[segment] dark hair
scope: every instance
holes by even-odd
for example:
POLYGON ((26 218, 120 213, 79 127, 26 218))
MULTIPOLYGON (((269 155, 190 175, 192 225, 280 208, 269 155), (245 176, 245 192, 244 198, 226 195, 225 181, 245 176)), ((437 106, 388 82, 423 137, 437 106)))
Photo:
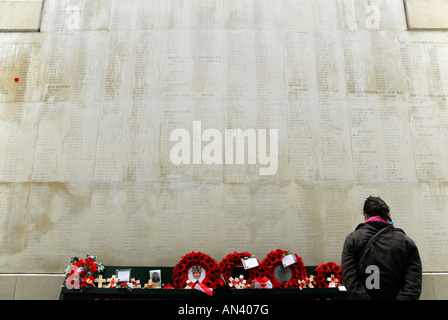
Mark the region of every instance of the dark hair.
POLYGON ((366 214, 372 217, 373 216, 379 216, 384 219, 392 222, 392 220, 389 214, 390 210, 389 206, 379 197, 374 197, 370 196, 370 197, 366 199, 364 204, 363 211, 366 214))

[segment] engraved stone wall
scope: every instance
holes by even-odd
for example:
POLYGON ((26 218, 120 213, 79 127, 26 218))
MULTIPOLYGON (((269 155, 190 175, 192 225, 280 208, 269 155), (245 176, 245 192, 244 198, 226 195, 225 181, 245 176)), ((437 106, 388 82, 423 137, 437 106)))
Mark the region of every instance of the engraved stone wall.
POLYGON ((362 204, 369 195, 379 195, 389 204, 396 226, 404 229, 419 245, 425 271, 448 271, 448 231, 448 33, 408 31, 403 0, 263 0, 45 0, 40 33, 1 33, 0 44, 0 272, 63 272, 71 256, 97 255, 105 265, 174 265, 187 251, 203 251, 218 260, 235 251, 249 251, 262 260, 268 252, 279 248, 296 252, 308 266, 339 260, 345 236, 362 221, 362 204), (225 163, 225 132, 238 129, 255 133, 256 145, 248 136, 242 163, 225 163), (172 160, 172 132, 179 129, 190 134, 190 164, 175 164, 172 160), (263 161, 260 142, 268 142, 265 156, 277 150, 275 174, 261 175, 259 170, 269 166, 263 161), (203 139, 205 131, 223 139, 203 139), (278 130, 278 146, 274 145, 273 130, 278 130))

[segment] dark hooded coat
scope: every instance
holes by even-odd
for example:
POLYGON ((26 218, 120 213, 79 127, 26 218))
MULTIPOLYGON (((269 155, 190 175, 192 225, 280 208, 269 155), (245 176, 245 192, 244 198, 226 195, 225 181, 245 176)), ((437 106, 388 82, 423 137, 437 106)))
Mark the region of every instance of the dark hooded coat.
POLYGON ((344 284, 348 292, 350 299, 362 300, 367 299, 379 299, 416 300, 420 297, 422 286, 422 265, 417 246, 411 238, 407 236, 403 230, 392 227, 367 249, 364 258, 360 262, 360 252, 363 247, 376 232, 388 225, 387 223, 374 221, 360 224, 355 230, 347 236, 344 244, 341 263, 342 273, 344 284), (370 281, 372 275, 369 266, 376 266, 379 271, 379 287, 372 288, 372 285, 366 285, 366 281, 370 281))

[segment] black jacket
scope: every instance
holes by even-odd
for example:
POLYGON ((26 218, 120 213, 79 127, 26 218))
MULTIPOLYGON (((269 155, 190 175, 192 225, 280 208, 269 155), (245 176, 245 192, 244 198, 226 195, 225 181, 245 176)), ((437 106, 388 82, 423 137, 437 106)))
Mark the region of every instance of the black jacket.
POLYGON ((422 285, 422 267, 418 249, 414 241, 405 234, 403 230, 395 228, 383 234, 366 252, 365 258, 360 262, 360 253, 361 249, 377 231, 386 226, 388 223, 378 222, 369 222, 361 224, 351 233, 346 238, 343 249, 341 265, 344 284, 349 294, 350 299, 397 299, 416 300, 420 297, 422 285), (367 266, 378 266, 380 285, 379 289, 372 288, 367 290, 366 283, 366 279, 371 279, 371 273, 366 273, 367 266))

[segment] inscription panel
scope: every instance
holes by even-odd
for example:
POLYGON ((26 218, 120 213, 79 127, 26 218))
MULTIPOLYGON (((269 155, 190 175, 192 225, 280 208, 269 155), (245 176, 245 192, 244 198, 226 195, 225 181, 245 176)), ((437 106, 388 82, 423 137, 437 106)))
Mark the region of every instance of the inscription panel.
POLYGON ((284 0, 280 1, 192 0, 90 1, 46 0, 40 34, 0 34, 0 209, 0 272, 63 272, 70 257, 96 254, 105 265, 174 265, 182 255, 193 250, 205 252, 218 260, 237 250, 248 250, 262 260, 267 253, 278 248, 297 252, 308 266, 339 260, 344 239, 362 220, 362 203, 370 195, 380 195, 391 206, 393 221, 415 240, 420 249, 425 271, 446 271, 448 199, 447 195, 448 163, 448 37, 445 33, 407 33, 402 0, 380 0, 365 2, 350 0, 326 1, 284 0), (256 143, 246 137, 241 162, 225 163, 227 131, 255 132, 256 143), (174 164, 171 151, 177 142, 170 137, 177 128, 188 135, 181 150, 189 153, 189 164, 174 164), (275 174, 263 176, 260 148, 277 161, 275 174), (278 146, 275 141, 269 130, 278 130, 278 146), (211 156, 216 162, 208 165, 211 156))

